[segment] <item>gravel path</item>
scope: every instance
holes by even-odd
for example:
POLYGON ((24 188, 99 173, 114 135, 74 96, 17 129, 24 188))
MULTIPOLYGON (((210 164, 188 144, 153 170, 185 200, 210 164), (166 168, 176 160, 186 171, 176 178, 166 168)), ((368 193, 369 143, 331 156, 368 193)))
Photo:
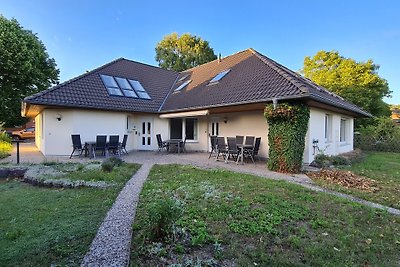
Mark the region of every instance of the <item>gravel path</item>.
POLYGON ((127 183, 120 193, 112 207, 107 214, 105 219, 99 229, 95 238, 92 243, 89 251, 84 258, 81 266, 126 266, 129 264, 132 230, 131 226, 133 222, 142 186, 147 177, 152 166, 150 163, 144 163, 136 173, 127 183))

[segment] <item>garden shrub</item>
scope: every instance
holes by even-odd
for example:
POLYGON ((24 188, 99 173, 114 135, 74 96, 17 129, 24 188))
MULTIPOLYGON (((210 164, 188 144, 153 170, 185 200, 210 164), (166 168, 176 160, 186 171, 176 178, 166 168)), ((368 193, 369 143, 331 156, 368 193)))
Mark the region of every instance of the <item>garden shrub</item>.
POLYGON ((113 157, 111 157, 104 160, 101 165, 102 170, 106 172, 110 172, 112 171, 114 167, 118 167, 122 165, 123 164, 123 160, 119 158, 113 157))
POLYGON ((154 203, 148 212, 148 222, 150 230, 151 236, 150 238, 154 240, 162 240, 169 236, 173 233, 173 228, 176 222, 181 216, 183 212, 181 207, 179 206, 177 202, 171 199, 161 199, 154 203))
POLYGON ((343 156, 339 155, 335 156, 330 156, 323 154, 319 154, 315 156, 314 161, 309 165, 314 166, 320 168, 334 166, 346 165, 350 165, 351 163, 351 161, 347 158, 343 156))
POLYGON ((269 129, 268 135, 269 149, 269 153, 268 168, 273 171, 293 173, 297 173, 301 170, 303 154, 305 145, 305 136, 307 131, 310 111, 308 106, 299 102, 287 102, 285 103, 281 103, 276 107, 272 104, 266 105, 264 115, 268 121, 269 129))
POLYGON ((111 162, 106 160, 102 162, 101 167, 104 172, 111 172, 113 170, 114 166, 115 165, 111 162))

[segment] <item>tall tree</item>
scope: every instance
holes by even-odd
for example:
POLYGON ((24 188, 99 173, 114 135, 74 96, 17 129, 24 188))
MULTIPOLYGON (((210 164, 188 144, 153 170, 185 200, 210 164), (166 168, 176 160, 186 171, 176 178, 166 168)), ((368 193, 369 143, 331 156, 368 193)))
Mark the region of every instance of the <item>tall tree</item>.
POLYGON ((25 97, 29 95, 46 89, 58 81, 59 70, 56 68, 56 64, 53 58, 49 58, 44 45, 34 33, 21 27, 17 20, 13 19, 9 20, 0 14, 0 111, 0 121, 5 122, 5 126, 11 127, 15 125, 21 125, 27 120, 21 117, 21 100, 25 97))
POLYGON ((306 77, 310 79, 314 82, 328 89, 349 101, 361 107, 373 115, 378 117, 383 116, 390 116, 390 112, 389 105, 383 102, 383 97, 389 97, 391 93, 387 81, 379 76, 377 72, 380 67, 371 60, 364 62, 358 62, 353 59, 343 57, 336 51, 329 52, 322 50, 312 57, 305 56, 303 68, 299 71, 306 77))
POLYGON ((156 60, 161 68, 177 71, 181 71, 206 63, 211 61, 217 58, 212 48, 210 48, 209 43, 197 36, 186 33, 179 36, 176 32, 171 34, 167 35, 156 45, 156 60))

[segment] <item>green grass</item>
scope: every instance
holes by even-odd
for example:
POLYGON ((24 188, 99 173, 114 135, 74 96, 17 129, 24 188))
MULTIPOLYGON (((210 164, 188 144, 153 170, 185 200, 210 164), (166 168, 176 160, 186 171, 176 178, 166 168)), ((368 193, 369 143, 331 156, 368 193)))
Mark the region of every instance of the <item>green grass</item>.
MULTIPOLYGON (((102 180, 112 181, 115 185, 106 189, 83 188, 77 189, 55 189, 35 187, 15 180, 0 183, 0 266, 79 266, 93 239, 106 213, 113 203, 117 195, 126 182, 140 166, 133 164, 124 164, 123 166, 116 168, 110 173, 102 173, 102 180)), ((87 180, 92 178, 87 170, 75 167, 80 170, 71 171, 67 174, 69 178, 76 177, 87 180)), ((73 168, 75 164, 60 164, 58 168, 73 168)))
POLYGON ((366 192, 355 189, 348 189, 337 185, 333 185, 325 183, 321 180, 316 180, 317 183, 327 188, 346 193, 351 194, 360 198, 375 202, 395 208, 400 209, 400 153, 382 152, 368 152, 365 157, 360 162, 354 163, 352 166, 344 168, 359 175, 367 177, 375 180, 380 188, 380 190, 375 192, 366 192))
POLYGON ((248 175, 219 170, 201 170, 190 166, 166 165, 153 167, 142 190, 134 224, 131 257, 131 266, 167 266, 173 264, 182 264, 174 266, 215 266, 215 263, 227 266, 362 266, 397 266, 400 259, 400 219, 385 212, 369 208, 325 194, 313 192, 300 186, 281 181, 276 181, 248 175), (154 235, 154 226, 167 225, 164 218, 179 208, 183 212, 177 218, 174 225, 164 239, 154 235), (169 207, 171 200, 175 203, 175 208, 169 207), (154 215, 154 210, 159 210, 158 217, 154 215), (156 209, 158 204, 165 208, 156 209))

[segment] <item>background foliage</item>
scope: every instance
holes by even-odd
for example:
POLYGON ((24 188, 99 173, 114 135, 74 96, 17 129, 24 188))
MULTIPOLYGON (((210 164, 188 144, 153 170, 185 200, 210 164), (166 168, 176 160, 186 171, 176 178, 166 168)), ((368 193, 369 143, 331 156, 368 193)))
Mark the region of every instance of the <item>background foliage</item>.
POLYGON ((376 118, 370 122, 367 126, 363 126, 358 129, 359 134, 355 134, 354 143, 355 147, 368 151, 400 152, 400 127, 396 125, 394 121, 389 118, 376 118))
POLYGON ((3 125, 5 124, 0 122, 0 159, 4 158, 9 156, 12 149, 11 139, 8 134, 4 131, 3 130, 3 125))
POLYGON ((156 53, 156 61, 158 61, 160 67, 165 69, 177 71, 182 71, 214 60, 217 58, 212 48, 210 48, 209 43, 197 36, 186 33, 180 36, 176 33, 174 33, 165 36, 157 45, 155 49, 156 53))
POLYGON ((21 27, 17 20, 13 19, 9 20, 0 15, 0 97, 0 121, 4 121, 6 127, 11 127, 25 123, 25 119, 21 117, 21 100, 28 95, 41 91, 48 88, 58 81, 59 70, 57 69, 54 59, 50 58, 43 43, 38 38, 34 33, 21 27))
MULTIPOLYGON (((336 51, 328 51, 321 50, 312 57, 307 56, 304 60, 304 64, 301 73, 314 82, 326 88, 347 100, 359 106, 370 113, 375 116, 390 116, 390 110, 389 105, 382 101, 383 97, 389 97, 391 93, 387 81, 379 76, 377 72, 380 67, 371 60, 364 62, 358 62, 353 59, 343 57, 336 51)), ((356 126, 361 124, 359 119, 356 126)))
POLYGON ((301 170, 303 154, 305 145, 305 137, 307 130, 310 111, 308 106, 302 103, 280 103, 276 108, 271 104, 266 106, 264 114, 268 122, 269 128, 268 134, 269 150, 268 168, 271 170, 281 172, 297 173, 301 170))

